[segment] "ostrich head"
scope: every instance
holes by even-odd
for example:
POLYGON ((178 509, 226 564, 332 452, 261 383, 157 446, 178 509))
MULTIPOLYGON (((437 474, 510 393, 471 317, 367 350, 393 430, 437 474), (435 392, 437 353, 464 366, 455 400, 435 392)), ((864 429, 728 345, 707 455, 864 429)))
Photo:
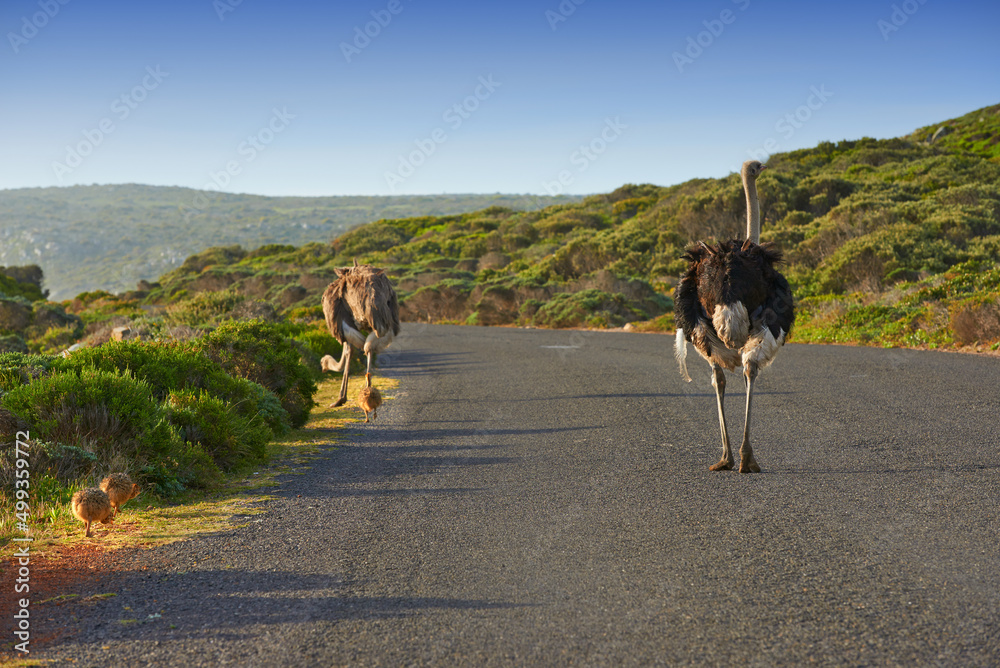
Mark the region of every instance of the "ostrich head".
POLYGON ((747 239, 759 244, 760 240, 760 219, 759 204, 756 187, 756 179, 767 166, 756 160, 748 160, 743 164, 741 172, 747 203, 747 239))
POLYGON ((742 177, 745 183, 748 179, 756 180, 760 175, 763 170, 767 168, 767 165, 755 160, 749 160, 743 163, 741 173, 742 177))

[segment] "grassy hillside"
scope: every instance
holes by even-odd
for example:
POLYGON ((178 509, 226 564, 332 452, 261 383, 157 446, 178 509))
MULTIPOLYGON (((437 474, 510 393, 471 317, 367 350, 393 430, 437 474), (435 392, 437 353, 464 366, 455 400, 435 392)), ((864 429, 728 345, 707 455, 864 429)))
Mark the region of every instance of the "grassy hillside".
POLYGON ((45 269, 46 285, 55 299, 64 299, 87 290, 102 289, 118 292, 133 288, 138 280, 152 280, 180 264, 187 256, 212 246, 239 244, 249 249, 269 243, 302 244, 313 241, 326 242, 349 229, 380 218, 459 213, 497 204, 530 210, 576 199, 503 195, 461 195, 366 197, 268 197, 208 192, 190 189, 129 184, 123 185, 20 189, 0 191, 0 265, 39 264, 45 269))
MULTIPOLYGON (((42 344, 30 343, 32 350, 61 345, 81 336, 98 342, 111 322, 138 322, 154 331, 210 325, 236 315, 260 314, 313 325, 321 338, 319 298, 335 269, 356 259, 386 267, 399 289, 404 319, 495 325, 513 324, 551 327, 618 326, 632 321, 641 329, 672 329, 670 293, 684 264, 680 257, 685 247, 699 239, 743 236, 745 200, 738 174, 719 179, 698 179, 674 186, 626 185, 611 193, 527 212, 495 205, 467 214, 382 219, 340 235, 331 243, 267 245, 251 250, 235 246, 213 248, 189 257, 177 268, 128 295, 86 294, 62 305, 80 324, 68 324, 42 344)), ((1000 130, 1000 105, 920 130, 905 138, 825 142, 814 148, 775 155, 758 183, 762 204, 764 240, 776 242, 786 254, 785 272, 794 287, 800 313, 794 340, 944 347, 974 346, 997 349, 1000 336, 1000 160, 993 153, 1000 130), (943 125, 954 129, 931 142, 926 133, 943 125)))
POLYGON ((1000 136, 997 132, 997 116, 1000 112, 1000 105, 994 105, 970 113, 955 119, 923 128, 917 130, 906 138, 914 141, 932 143, 937 146, 974 153, 995 160, 1000 159, 1000 136))

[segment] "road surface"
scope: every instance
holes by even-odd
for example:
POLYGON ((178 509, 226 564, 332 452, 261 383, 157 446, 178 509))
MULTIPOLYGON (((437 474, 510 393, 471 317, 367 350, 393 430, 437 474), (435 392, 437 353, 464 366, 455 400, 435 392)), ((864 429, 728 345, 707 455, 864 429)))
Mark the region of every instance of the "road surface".
MULTIPOLYGON (((384 665, 786 665, 817 664, 1000 665, 1000 359, 957 354, 789 344, 757 383, 753 439, 762 474, 709 473, 721 450, 709 367, 690 351, 691 385, 681 381, 667 335, 406 325, 381 373, 400 378, 401 387, 374 424, 353 426, 347 443, 326 449, 305 475, 286 475, 265 513, 230 531, 148 551, 111 583, 119 595, 94 603, 74 621, 80 632, 39 656, 77 665, 277 666, 384 665)), ((742 428, 743 384, 734 376, 729 384, 729 423, 736 440, 742 428)))

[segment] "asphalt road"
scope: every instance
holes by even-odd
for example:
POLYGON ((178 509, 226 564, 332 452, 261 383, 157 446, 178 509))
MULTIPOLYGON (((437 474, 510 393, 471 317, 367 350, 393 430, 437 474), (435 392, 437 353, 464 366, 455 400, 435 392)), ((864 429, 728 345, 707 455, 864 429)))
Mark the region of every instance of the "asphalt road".
MULTIPOLYGON (((401 388, 373 425, 357 425, 346 444, 326 450, 305 475, 288 475, 265 513, 242 528, 146 552, 138 566, 111 582, 120 595, 96 603, 77 622, 82 632, 39 657, 77 665, 278 666, 383 665, 803 665, 999 665, 1000 656, 1000 359, 944 353, 788 345, 758 382, 753 439, 762 474, 709 473, 721 450, 708 366, 691 351, 692 384, 682 382, 672 356, 672 336, 408 325, 382 371, 401 380, 401 388), (117 624, 126 616, 146 623, 117 624)), ((728 407, 732 432, 742 430, 743 383, 732 377, 728 407)))

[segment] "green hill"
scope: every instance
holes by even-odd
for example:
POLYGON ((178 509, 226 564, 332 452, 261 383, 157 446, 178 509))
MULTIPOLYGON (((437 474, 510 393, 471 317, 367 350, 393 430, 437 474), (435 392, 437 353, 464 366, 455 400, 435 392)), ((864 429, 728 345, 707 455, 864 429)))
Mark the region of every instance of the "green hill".
POLYGON ((496 205, 533 209, 578 198, 505 195, 460 195, 368 197, 267 197, 209 192, 182 188, 128 184, 120 185, 0 190, 0 265, 41 264, 46 274, 46 285, 54 298, 63 299, 87 290, 101 289, 118 292, 133 288, 138 280, 152 280, 180 264, 188 256, 213 246, 237 244, 250 248, 273 243, 298 245, 314 241, 326 242, 354 227, 380 218, 459 213, 496 205))
MULTIPOLYGON (((498 205, 467 213, 382 219, 341 234, 331 243, 267 245, 250 250, 235 246, 213 248, 188 257, 180 266, 127 296, 85 295, 65 305, 92 331, 110 317, 197 327, 235 315, 262 314, 320 326, 320 295, 337 268, 357 260, 386 267, 397 285, 405 320, 556 327, 636 325, 637 329, 672 329, 670 293, 684 264, 680 258, 685 247, 697 239, 742 237, 746 202, 736 173, 720 179, 697 179, 673 186, 625 185, 614 192, 525 212, 498 205)), ((1000 131, 1000 106, 994 106, 893 139, 825 142, 813 148, 774 155, 758 183, 764 220, 762 239, 778 243, 787 259, 784 271, 795 291, 799 315, 793 340, 941 347, 966 346, 1000 348, 1000 159, 994 153, 1000 131)))
POLYGON ((934 144, 938 146, 970 152, 995 160, 1000 158, 1000 136, 997 132, 997 116, 1000 112, 1000 105, 993 105, 970 113, 955 119, 916 130, 906 139, 934 144))

